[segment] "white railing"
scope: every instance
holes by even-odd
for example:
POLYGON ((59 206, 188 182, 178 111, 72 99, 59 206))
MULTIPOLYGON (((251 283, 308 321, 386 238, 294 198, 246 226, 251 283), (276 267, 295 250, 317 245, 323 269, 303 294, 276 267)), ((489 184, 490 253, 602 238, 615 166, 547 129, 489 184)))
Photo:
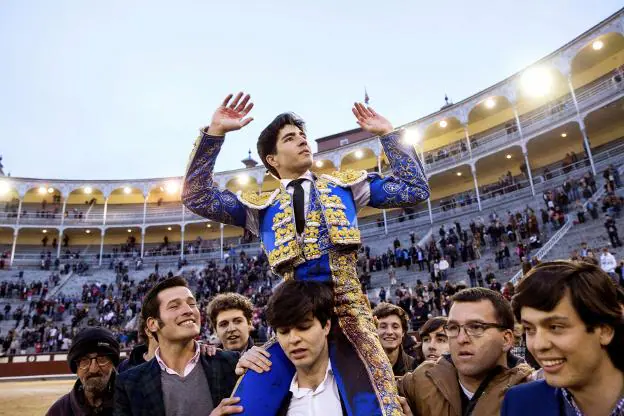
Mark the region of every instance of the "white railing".
MULTIPOLYGON (((543 127, 547 127, 560 119, 575 115, 576 111, 569 95, 565 99, 547 105, 538 112, 528 115, 521 123, 525 139, 535 133, 543 127)), ((617 83, 613 81, 611 73, 603 79, 584 89, 579 89, 577 96, 579 107, 582 111, 612 96, 624 93, 624 81, 617 83)), ((519 133, 504 127, 481 137, 475 135, 472 151, 472 158, 519 141, 519 133)), ((109 205, 105 223, 112 225, 134 225, 143 223, 143 204, 133 204, 128 207, 109 205)), ((150 224, 170 222, 181 222, 182 204, 165 202, 163 207, 157 207, 153 204, 148 204, 145 223, 150 224)), ((453 155, 449 156, 444 159, 425 164, 427 172, 443 169, 470 158, 468 152, 462 150, 461 146, 462 140, 447 147, 453 155)), ((104 220, 103 206, 99 204, 90 208, 90 212, 81 219, 74 218, 71 211, 64 221, 67 226, 83 225, 98 226, 102 225, 104 220)), ((20 217, 20 224, 59 226, 63 213, 59 213, 52 217, 36 217, 37 206, 33 204, 25 204, 22 210, 28 210, 28 217, 20 217)), ((16 223, 16 217, 8 217, 8 213, 0 213, 0 225, 12 225, 16 223)), ((202 220, 202 218, 186 210, 186 220, 202 220)), ((598 161, 599 156, 595 154, 595 160, 598 161)))
POLYGON ((506 129, 502 129, 476 140, 472 147, 472 154, 473 158, 480 155, 503 147, 511 143, 515 143, 520 144, 520 137, 518 132, 513 132, 507 133, 506 129))
MULTIPOLYGON (((551 250, 554 245, 558 243, 561 239, 573 225, 573 220, 571 215, 566 215, 566 221, 562 227, 538 250, 534 257, 540 260, 551 250)), ((510 280, 513 284, 517 283, 523 274, 523 270, 519 270, 510 280)))
MULTIPOLYGON (((565 235, 570 229, 573 226, 574 222, 572 215, 568 214, 566 217, 566 221, 562 227, 539 249, 535 256, 538 260, 542 260, 550 251, 565 235)), ((600 187, 596 193, 589 199, 596 202, 606 193, 604 187, 600 187)), ((520 269, 510 280, 513 284, 517 283, 524 273, 520 269)), ((588 201, 585 201, 582 208, 586 208, 588 201)))

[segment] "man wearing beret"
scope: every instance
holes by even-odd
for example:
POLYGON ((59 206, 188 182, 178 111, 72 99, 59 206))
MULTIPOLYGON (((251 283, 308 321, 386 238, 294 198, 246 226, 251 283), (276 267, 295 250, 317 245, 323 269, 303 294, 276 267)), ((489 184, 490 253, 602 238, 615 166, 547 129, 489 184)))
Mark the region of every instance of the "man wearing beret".
POLYGON ((74 338, 68 354, 68 363, 73 373, 77 373, 78 379, 71 391, 57 400, 47 412, 48 416, 113 415, 113 400, 115 377, 115 367, 119 364, 120 354, 120 347, 112 332, 104 328, 94 327, 88 327, 79 332, 74 338))

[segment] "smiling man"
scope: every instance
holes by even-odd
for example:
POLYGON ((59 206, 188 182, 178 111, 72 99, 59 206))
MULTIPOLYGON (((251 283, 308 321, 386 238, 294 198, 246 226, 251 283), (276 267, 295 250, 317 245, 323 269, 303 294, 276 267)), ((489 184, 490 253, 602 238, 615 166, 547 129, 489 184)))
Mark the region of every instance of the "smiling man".
POLYGON ((199 345, 195 339, 200 333, 200 315, 196 301, 185 280, 179 276, 162 281, 154 286, 145 296, 141 312, 141 316, 147 328, 158 343, 154 358, 119 375, 116 382, 115 405, 115 415, 129 415, 178 416, 194 414, 201 414, 214 416, 240 413, 243 409, 236 405, 238 398, 229 398, 234 387, 236 379, 234 372, 238 357, 237 353, 218 351, 212 356, 201 354, 199 345))
POLYGON ((402 376, 407 372, 412 371, 415 367, 416 360, 405 352, 402 346, 405 335, 408 329, 407 313, 400 307, 386 302, 382 302, 373 309, 373 316, 377 318, 377 332, 383 348, 386 353, 391 364, 392 364, 394 376, 402 376))
POLYGON ((253 312, 253 305, 249 299, 237 293, 224 293, 216 296, 208 305, 207 312, 211 325, 215 330, 224 350, 229 351, 236 351, 242 353, 254 346, 250 333, 253 328, 251 321, 253 312))
POLYGON ((532 372, 531 367, 518 361, 508 353, 513 345, 513 314, 508 301, 499 293, 486 288, 476 287, 462 290, 453 296, 445 331, 449 339, 450 355, 444 355, 437 362, 427 361, 420 365, 414 372, 406 374, 399 382, 399 390, 406 398, 414 414, 419 415, 453 416, 458 415, 499 416, 504 391, 511 386, 525 382, 532 372))
POLYGON ((609 276, 596 265, 580 262, 555 261, 538 265, 520 282, 512 302, 514 313, 525 328, 527 347, 543 369, 545 379, 511 389, 505 397, 502 414, 506 416, 519 415, 547 416, 586 415, 607 416, 624 415, 624 320, 616 288, 609 276))
MULTIPOLYGON (((383 177, 378 173, 369 173, 365 170, 347 170, 321 174, 312 172, 313 160, 304 121, 293 113, 281 113, 262 130, 257 142, 258 155, 270 174, 265 180, 274 182, 276 189, 271 192, 257 192, 257 186, 235 193, 217 188, 212 171, 223 143, 232 140, 227 134, 245 127, 253 120, 248 116, 253 106, 250 96, 242 93, 229 95, 215 111, 209 126, 203 129, 191 155, 184 182, 182 201, 189 210, 211 220, 244 228, 260 238, 273 272, 287 280, 310 280, 334 283, 334 298, 338 329, 344 334, 337 341, 344 344, 329 353, 332 367, 336 375, 360 380, 357 389, 342 392, 349 416, 362 415, 373 416, 392 415, 401 409, 390 364, 379 341, 367 298, 362 292, 357 270, 357 253, 361 243, 360 231, 357 226, 357 211, 363 207, 387 208, 410 207, 430 197, 427 180, 413 144, 406 142, 386 118, 360 103, 355 103, 352 110, 358 125, 369 135, 378 136, 392 173, 383 177)), ((274 362, 283 359, 284 374, 274 370, 263 374, 247 373, 238 385, 241 401, 249 413, 273 415, 289 391, 284 379, 289 380, 293 377, 278 343, 271 346, 274 362)))

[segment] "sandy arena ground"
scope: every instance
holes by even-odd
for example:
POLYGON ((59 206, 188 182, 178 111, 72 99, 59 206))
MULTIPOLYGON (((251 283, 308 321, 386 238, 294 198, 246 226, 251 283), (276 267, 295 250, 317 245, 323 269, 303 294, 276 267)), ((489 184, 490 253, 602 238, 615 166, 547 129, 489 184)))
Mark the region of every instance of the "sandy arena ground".
POLYGON ((44 415, 49 407, 60 397, 71 390, 75 380, 50 380, 47 381, 0 382, 0 416, 12 416, 16 415, 31 416, 40 416, 44 415))

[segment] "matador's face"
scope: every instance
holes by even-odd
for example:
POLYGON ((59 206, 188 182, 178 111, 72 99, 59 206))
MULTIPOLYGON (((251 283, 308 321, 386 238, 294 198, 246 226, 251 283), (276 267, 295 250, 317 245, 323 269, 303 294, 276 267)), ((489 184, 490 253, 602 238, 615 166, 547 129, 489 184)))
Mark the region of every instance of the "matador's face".
POLYGON ((276 144, 276 154, 267 156, 267 162, 273 166, 278 171, 282 177, 294 172, 306 172, 312 165, 312 152, 308 143, 306 135, 304 131, 295 125, 286 125, 278 132, 276 144))

